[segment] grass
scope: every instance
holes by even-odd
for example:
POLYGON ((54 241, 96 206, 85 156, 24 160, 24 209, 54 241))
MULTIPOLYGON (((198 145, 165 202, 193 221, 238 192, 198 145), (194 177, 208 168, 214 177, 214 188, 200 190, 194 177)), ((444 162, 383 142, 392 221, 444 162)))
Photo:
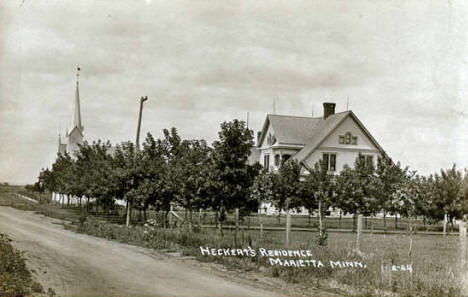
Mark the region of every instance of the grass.
POLYGON ((413 238, 413 256, 411 260, 408 254, 409 238, 404 235, 381 235, 363 234, 362 247, 363 256, 354 253, 355 235, 348 233, 329 233, 327 246, 316 245, 317 234, 310 232, 291 232, 292 244, 288 249, 309 249, 317 260, 327 263, 331 260, 360 261, 369 266, 365 269, 333 269, 329 267, 321 268, 308 267, 304 268, 271 266, 267 258, 258 255, 258 248, 273 249, 284 249, 284 232, 264 232, 262 240, 258 231, 243 231, 238 237, 237 246, 245 248, 249 246, 257 251, 256 257, 225 257, 201 255, 200 247, 225 248, 235 248, 234 232, 228 231, 221 238, 216 231, 206 229, 190 234, 186 229, 165 229, 148 226, 133 226, 129 230, 121 225, 109 223, 89 216, 85 222, 75 225, 76 231, 91 235, 150 248, 177 251, 197 258, 201 261, 216 262, 222 264, 229 269, 264 273, 269 276, 279 277, 291 283, 311 284, 311 280, 320 280, 312 283, 330 289, 339 289, 357 296, 371 292, 371 296, 385 296, 392 293, 407 297, 414 296, 461 296, 457 279, 457 237, 417 235, 413 238), (391 272, 392 265, 406 265, 412 263, 413 272, 403 271, 391 272))
POLYGON ((37 293, 44 293, 43 287, 33 279, 32 274, 27 268, 23 254, 11 245, 11 241, 6 235, 0 234, 0 297, 17 297, 30 296, 37 293))
MULTIPOLYGON (((367 265, 366 269, 347 268, 343 269, 332 269, 327 264, 324 268, 271 266, 267 257, 258 256, 258 248, 273 249, 285 249, 285 232, 271 231, 264 231, 262 238, 259 231, 243 229, 235 240, 234 232, 225 229, 224 236, 220 236, 215 229, 205 228, 190 234, 185 228, 168 229, 160 228, 155 220, 161 215, 153 212, 149 212, 150 224, 133 226, 127 230, 117 219, 110 220, 105 216, 81 215, 78 210, 62 209, 55 205, 43 205, 23 206, 29 202, 18 202, 18 198, 11 196, 6 203, 0 194, 0 205, 7 203, 20 204, 27 209, 37 207, 43 214, 47 210, 51 216, 64 216, 74 223, 66 226, 76 231, 112 240, 160 250, 177 251, 185 255, 196 257, 200 261, 220 263, 229 269, 244 271, 252 271, 281 279, 301 287, 319 287, 339 291, 349 296, 396 296, 457 297, 462 296, 458 275, 458 238, 454 236, 440 236, 417 234, 413 236, 413 248, 412 259, 408 255, 409 237, 403 233, 390 235, 376 234, 362 234, 361 255, 354 252, 356 235, 350 232, 346 233, 329 232, 325 247, 317 244, 318 232, 291 232, 291 249, 310 249, 314 258, 328 264, 330 260, 359 261, 367 265), (256 257, 212 256, 201 255, 200 246, 216 248, 251 247, 257 251, 256 257), (413 272, 404 271, 392 272, 392 265, 406 265, 411 263, 413 272)), ((308 225, 308 217, 298 217, 293 225, 299 226, 308 225)), ((277 221, 277 217, 262 217, 264 225, 274 225, 277 221)), ((251 217, 251 225, 255 226, 257 217, 251 217)), ((352 219, 347 219, 346 223, 348 227, 352 224, 352 219)), ((330 227, 335 220, 327 218, 330 227)), ((210 218, 207 214, 203 222, 209 222, 210 218)))

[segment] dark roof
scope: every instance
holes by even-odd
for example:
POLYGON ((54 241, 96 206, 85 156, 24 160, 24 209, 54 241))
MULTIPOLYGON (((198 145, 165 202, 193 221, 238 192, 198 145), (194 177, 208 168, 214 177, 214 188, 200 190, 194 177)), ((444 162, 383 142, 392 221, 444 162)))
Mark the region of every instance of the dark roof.
POLYGON ((331 115, 324 120, 323 117, 302 117, 282 115, 276 115, 268 114, 262 132, 259 144, 260 146, 265 136, 267 127, 270 123, 273 128, 277 142, 285 144, 292 144, 307 145, 317 138, 318 134, 329 126, 341 120, 348 112, 342 112, 331 115))
POLYGON ((299 144, 303 145, 307 144, 310 140, 314 133, 312 131, 316 130, 317 127, 324 118, 300 117, 292 116, 276 115, 268 114, 267 117, 275 132, 275 136, 279 143, 295 144, 299 144))

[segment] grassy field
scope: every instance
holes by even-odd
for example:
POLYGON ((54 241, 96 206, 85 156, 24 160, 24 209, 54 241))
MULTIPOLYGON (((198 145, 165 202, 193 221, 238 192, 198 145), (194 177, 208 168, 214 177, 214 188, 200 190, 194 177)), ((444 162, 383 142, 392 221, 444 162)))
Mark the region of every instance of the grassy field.
MULTIPOLYGON (((269 276, 282 278, 288 282, 305 290, 309 287, 319 287, 338 291, 349 296, 425 296, 429 297, 462 296, 459 280, 458 237, 454 236, 425 235, 419 234, 413 235, 412 257, 408 253, 410 242, 409 236, 405 234, 362 234, 361 253, 354 252, 355 246, 356 234, 350 232, 344 233, 329 232, 325 247, 318 245, 318 232, 292 232, 290 249, 306 249, 312 252, 312 258, 324 262, 324 268, 272 266, 268 258, 257 254, 260 248, 285 250, 285 233, 281 231, 263 231, 242 229, 236 237, 233 231, 225 230, 223 237, 214 229, 208 228, 189 233, 186 228, 164 229, 155 224, 135 225, 128 229, 117 223, 123 218, 123 214, 111 220, 106 216, 81 215, 77 209, 62 209, 56 205, 36 204, 15 197, 11 189, 8 193, 0 191, 0 205, 13 205, 18 208, 34 210, 55 217, 66 218, 73 223, 66 226, 75 231, 122 242, 169 251, 178 251, 185 255, 193 256, 202 261, 216 262, 236 271, 253 271, 269 276), (247 248, 248 246, 257 251, 256 256, 209 256, 201 254, 200 247, 219 248, 247 248), (344 268, 330 268, 329 261, 356 261, 368 266, 364 269, 352 267, 344 268), (412 272, 406 270, 411 264, 412 272)), ((293 226, 308 226, 308 216, 297 218, 293 226)), ((275 226, 276 217, 262 217, 263 225, 275 226)), ((161 214, 150 212, 147 217, 154 222, 161 214)), ((341 221, 342 226, 352 227, 352 218, 341 221)), ((252 227, 257 223, 258 215, 250 218, 252 227)), ((204 223, 209 223, 211 214, 205 214, 204 223)), ((327 221, 331 226, 336 222, 327 217, 327 221)), ((285 226, 283 218, 278 226, 285 226)), ((312 217, 311 225, 316 223, 312 217)), ((184 212, 178 212, 183 218, 184 212)))
POLYGON ((185 230, 154 228, 142 226, 134 226, 130 229, 93 218, 88 218, 83 224, 75 226, 76 230, 91 235, 156 249, 162 249, 181 252, 185 255, 195 256, 202 261, 213 261, 221 264, 230 269, 244 271, 254 271, 275 277, 279 277, 291 283, 298 284, 305 287, 311 286, 337 290, 352 296, 388 296, 395 293, 401 296, 461 296, 458 280, 457 247, 458 238, 451 236, 432 236, 416 235, 413 239, 413 253, 411 259, 408 254, 409 237, 404 235, 380 235, 364 234, 362 240, 362 255, 354 253, 355 234, 347 233, 330 233, 325 247, 317 245, 317 234, 313 232, 291 232, 292 242, 288 249, 304 249, 311 250, 314 259, 325 263, 325 268, 272 266, 267 257, 258 256, 259 248, 272 249, 285 249, 283 232, 264 232, 262 239, 258 231, 244 231, 237 235, 237 243, 233 231, 226 231, 222 238, 216 231, 203 229, 199 232, 190 234, 185 230), (252 247, 257 253, 256 257, 225 257, 201 255, 200 246, 204 248, 243 248, 252 247), (367 265, 366 269, 347 268, 343 269, 332 269, 326 264, 330 261, 357 261, 367 265), (392 265, 407 268, 410 264, 413 271, 392 271, 392 265))

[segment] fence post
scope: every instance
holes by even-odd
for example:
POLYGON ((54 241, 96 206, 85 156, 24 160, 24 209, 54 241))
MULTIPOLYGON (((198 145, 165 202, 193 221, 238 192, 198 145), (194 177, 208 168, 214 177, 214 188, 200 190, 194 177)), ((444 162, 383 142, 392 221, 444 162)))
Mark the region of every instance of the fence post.
POLYGON ((459 226, 459 230, 460 252, 460 273, 462 288, 462 293, 466 295, 468 295, 468 272, 466 266, 466 238, 467 232, 466 223, 464 220, 460 220, 459 226))
POLYGON ((199 229, 201 232, 202 224, 202 208, 200 208, 199 211, 199 219, 198 221, 199 225, 199 229))
POLYGON ((239 222, 239 208, 235 208, 235 245, 237 249, 237 244, 238 244, 237 240, 238 238, 239 222))
POLYGON ((169 228, 172 228, 172 219, 173 205, 170 206, 169 219, 169 228))
POLYGON ((467 233, 466 224, 464 221, 460 221, 459 227, 459 231, 460 251, 460 264, 464 271, 466 264, 466 235, 467 233))
POLYGON ((361 214, 358 215, 357 226, 357 230, 356 245, 356 249, 359 253, 360 251, 360 239, 362 231, 362 227, 363 215, 361 214))
POLYGON ((444 215, 443 228, 443 233, 444 237, 446 235, 447 219, 447 214, 444 215))
POLYGON ((260 224, 260 239, 263 240, 263 225, 261 221, 260 224))
POLYGON ((289 246, 290 244, 290 236, 291 222, 291 218, 290 211, 288 208, 286 215, 286 246, 289 246))

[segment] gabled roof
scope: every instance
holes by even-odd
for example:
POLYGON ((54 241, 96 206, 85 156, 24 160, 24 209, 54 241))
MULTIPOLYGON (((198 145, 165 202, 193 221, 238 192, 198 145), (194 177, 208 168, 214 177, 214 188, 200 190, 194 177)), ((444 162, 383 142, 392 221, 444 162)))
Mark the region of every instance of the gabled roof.
POLYGON ((269 125, 273 128, 275 136, 279 144, 290 144, 305 145, 297 154, 295 154, 292 158, 300 162, 302 162, 309 157, 344 120, 350 117, 356 122, 359 127, 375 146, 379 150, 382 155, 386 156, 386 153, 352 111, 346 111, 344 112, 336 113, 329 116, 325 119, 322 117, 315 118, 311 117, 302 117, 268 114, 265 121, 257 147, 260 148, 266 136, 269 125))
POLYGON ((325 119, 322 120, 313 133, 314 134, 309 143, 295 155, 292 158, 298 161, 302 162, 310 156, 325 140, 347 117, 351 117, 380 152, 382 155, 386 156, 386 153, 360 121, 352 111, 347 111, 338 113, 331 115, 325 119))
POLYGON ((281 115, 276 115, 268 114, 260 137, 258 147, 262 144, 269 125, 273 127, 277 141, 284 144, 293 144, 306 145, 310 140, 314 133, 312 133, 323 119, 323 118, 302 117, 281 115))

